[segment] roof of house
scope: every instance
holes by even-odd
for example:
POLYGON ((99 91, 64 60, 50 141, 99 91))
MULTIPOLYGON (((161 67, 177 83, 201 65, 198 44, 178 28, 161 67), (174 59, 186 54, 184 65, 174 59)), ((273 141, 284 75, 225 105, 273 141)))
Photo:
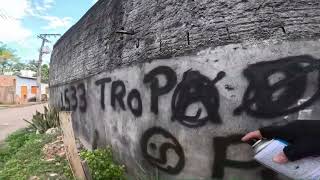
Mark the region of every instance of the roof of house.
POLYGON ((18 75, 17 76, 17 77, 27 79, 31 79, 36 80, 38 78, 34 77, 29 77, 18 75))

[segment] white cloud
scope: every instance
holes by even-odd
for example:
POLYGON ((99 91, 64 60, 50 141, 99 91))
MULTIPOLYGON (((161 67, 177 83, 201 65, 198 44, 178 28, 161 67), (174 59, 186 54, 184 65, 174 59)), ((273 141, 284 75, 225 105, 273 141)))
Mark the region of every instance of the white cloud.
POLYGON ((31 30, 24 28, 19 20, 8 20, 0 19, 1 28, 0 29, 0 41, 6 42, 21 41, 22 41, 33 34, 32 33, 31 30))
POLYGON ((32 35, 32 30, 28 29, 23 26, 22 21, 26 16, 30 16, 44 20, 49 24, 42 28, 48 30, 51 29, 55 29, 61 27, 66 27, 70 26, 71 22, 71 17, 65 17, 61 18, 53 16, 46 14, 48 9, 52 8, 56 2, 53 0, 43 0, 39 1, 23 0, 0 0, 0 4, 5 4, 5 7, 0 7, 0 22, 1 26, 0 31, 0 41, 7 42, 20 42, 25 40, 32 35))
MULTIPOLYGON (((43 0, 41 1, 34 1, 32 4, 32 8, 29 9, 28 13, 32 16, 38 18, 47 22, 47 25, 43 27, 41 27, 41 29, 48 30, 54 30, 58 28, 67 28, 71 26, 72 17, 63 17, 53 16, 48 14, 47 11, 54 6, 55 2, 54 0, 43 0)), ((32 0, 28 0, 30 1, 32 0)))
POLYGON ((22 19, 27 16, 29 16, 43 20, 47 23, 45 26, 41 27, 41 29, 48 30, 55 30, 58 28, 70 28, 72 21, 72 17, 63 17, 53 16, 47 13, 49 9, 55 5, 55 0, 0 0, 0 3, 6 5, 5 8, 0 6, 0 21, 1 25, 0 32, 0 41, 17 41, 22 40, 26 38, 32 34, 31 30, 27 29, 22 26, 22 19))
POLYGON ((44 7, 48 9, 50 8, 55 4, 54 0, 44 0, 44 7))
MULTIPOLYGON (((52 33, 58 33, 63 32, 63 29, 72 26, 72 17, 58 17, 55 13, 54 15, 49 13, 51 8, 53 8, 55 4, 55 0, 0 0, 1 5, 2 4, 6 6, 0 6, 0 41, 5 43, 11 48, 15 49, 17 54, 21 59, 22 61, 34 59, 38 58, 41 41, 36 36, 35 32, 32 32, 33 29, 29 29, 24 26, 23 21, 27 18, 34 21, 42 21, 43 27, 38 27, 39 30, 43 28, 43 32, 52 33)), ((44 63, 49 63, 50 59, 50 54, 44 54, 43 59, 44 63)), ((52 50, 53 42, 59 38, 50 38, 52 43, 46 43, 46 47, 47 46, 52 50)))
POLYGON ((70 17, 65 17, 61 18, 54 16, 41 16, 40 18, 44 20, 48 21, 48 25, 44 27, 41 28, 47 30, 61 28, 66 28, 70 26, 71 26, 71 24, 72 18, 70 17))
POLYGON ((55 2, 54 0, 44 0, 40 2, 38 1, 34 1, 32 5, 33 8, 29 9, 31 10, 29 11, 32 16, 41 16, 41 14, 46 13, 46 11, 54 6, 55 2))
POLYGON ((4 0, 0 0, 0 3, 5 6, 0 7, 0 12, 9 18, 13 19, 17 19, 21 18, 27 14, 28 9, 30 6, 30 4, 28 0, 8 0, 10 1, 4 0))
MULTIPOLYGON (((60 17, 48 13, 50 9, 54 7, 55 3, 55 0, 0 0, 0 3, 5 6, 0 6, 0 41, 10 45, 12 48, 17 50, 18 55, 22 55, 24 59, 32 59, 37 58, 38 54, 38 48, 40 47, 41 43, 34 32, 30 29, 24 26, 23 22, 26 18, 37 21, 43 21, 45 24, 41 27, 37 27, 44 30, 44 32, 50 32, 51 29, 55 34, 58 28, 69 28, 72 24, 72 17, 60 17)), ((44 56, 44 60, 48 61, 50 59, 50 55, 44 56)), ((47 44, 51 49, 53 44, 47 44)))
POLYGON ((0 31, 0 41, 7 42, 21 41, 28 37, 32 34, 31 30, 28 29, 22 26, 21 20, 28 14, 28 9, 30 8, 30 4, 28 0, 9 0, 11 1, 4 0, 0 0, 0 4, 6 4, 5 8, 1 7, 0 8, 0 22, 1 26, 0 31))

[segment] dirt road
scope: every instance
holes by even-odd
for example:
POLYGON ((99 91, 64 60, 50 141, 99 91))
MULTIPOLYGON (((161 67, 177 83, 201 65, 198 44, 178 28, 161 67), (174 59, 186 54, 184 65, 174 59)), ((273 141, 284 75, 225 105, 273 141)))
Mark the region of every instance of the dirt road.
POLYGON ((36 111, 43 112, 43 106, 47 104, 38 104, 36 105, 35 105, 23 107, 10 108, 0 109, 0 142, 4 140, 9 134, 19 129, 27 126, 28 125, 23 119, 31 120, 33 113, 34 115, 36 111))

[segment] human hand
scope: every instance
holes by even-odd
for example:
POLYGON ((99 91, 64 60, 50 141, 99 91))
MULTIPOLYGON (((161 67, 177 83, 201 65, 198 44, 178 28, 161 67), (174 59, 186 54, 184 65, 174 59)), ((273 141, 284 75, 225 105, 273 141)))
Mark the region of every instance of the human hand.
MULTIPOLYGON (((251 140, 258 139, 262 139, 263 137, 260 131, 261 130, 255 130, 257 131, 250 132, 245 135, 241 140, 245 142, 247 142, 251 140)), ((287 159, 286 155, 282 152, 280 153, 274 157, 273 156, 273 161, 280 164, 283 164, 288 162, 288 157, 287 159)))
POLYGON ((263 138, 261 134, 260 130, 255 130, 257 131, 250 132, 245 135, 241 140, 245 142, 247 142, 251 140, 257 139, 261 139, 263 138))
POLYGON ((284 148, 282 153, 279 154, 273 158, 274 161, 280 163, 285 163, 289 161, 295 161, 306 157, 313 156, 320 156, 320 145, 319 141, 320 135, 320 120, 300 120, 298 121, 294 121, 283 126, 272 126, 261 128, 259 130, 251 132, 246 135, 241 139, 244 141, 248 141, 254 139, 260 139, 264 138, 271 139, 275 138, 280 139, 287 141, 290 144, 284 148))

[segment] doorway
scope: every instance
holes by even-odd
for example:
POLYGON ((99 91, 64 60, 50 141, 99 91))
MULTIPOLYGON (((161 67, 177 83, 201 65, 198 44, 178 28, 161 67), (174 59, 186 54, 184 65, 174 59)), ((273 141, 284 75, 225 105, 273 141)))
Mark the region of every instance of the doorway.
POLYGON ((27 86, 21 86, 21 98, 23 102, 26 102, 27 98, 27 86))

